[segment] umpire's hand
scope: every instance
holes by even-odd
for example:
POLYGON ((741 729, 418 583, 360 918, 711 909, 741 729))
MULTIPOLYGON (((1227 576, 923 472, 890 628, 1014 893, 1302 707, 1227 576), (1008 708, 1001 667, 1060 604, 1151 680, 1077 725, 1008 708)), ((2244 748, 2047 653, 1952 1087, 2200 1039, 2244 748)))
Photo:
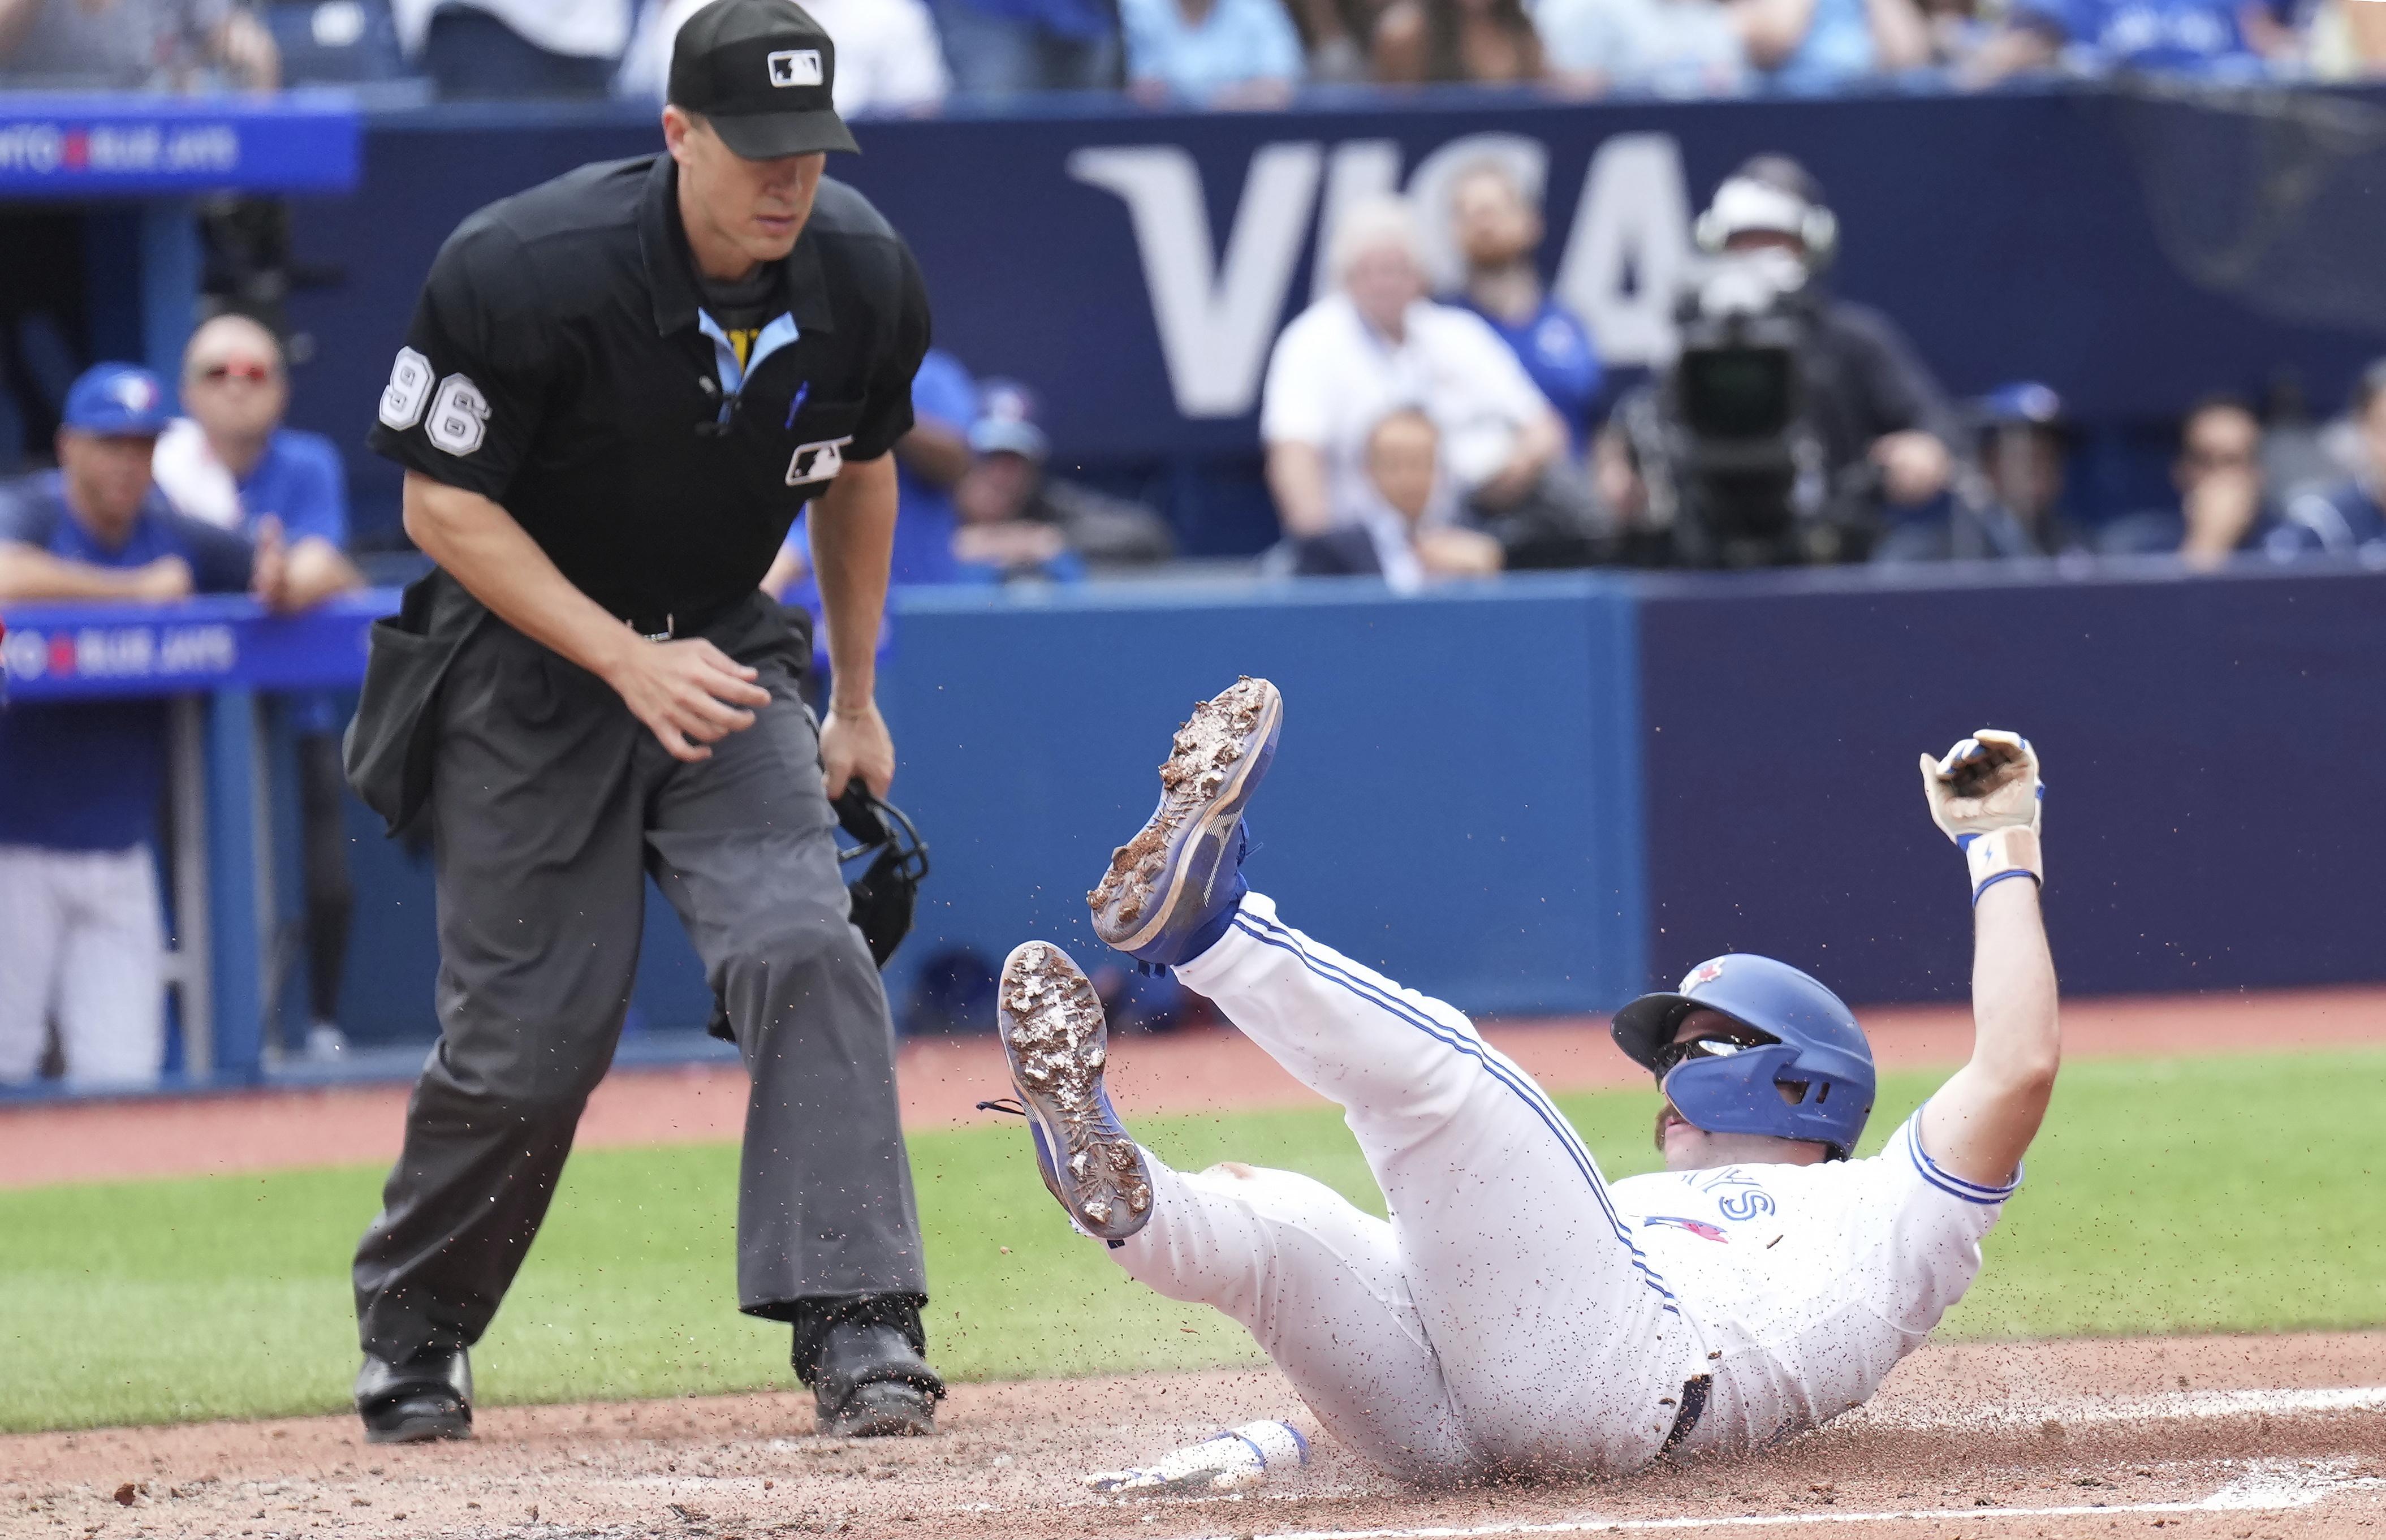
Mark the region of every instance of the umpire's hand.
POLYGON ((873 699, 856 705, 834 700, 821 733, 821 751, 825 792, 832 801, 843 795, 852 780, 860 779, 874 796, 884 798, 888 793, 895 770, 895 753, 888 730, 873 699))
POLYGON ((735 662, 708 640, 697 639, 644 644, 626 651, 608 680, 632 711, 674 757, 690 763, 710 757, 710 744, 755 723, 754 709, 770 704, 770 694, 757 683, 758 670, 735 662))

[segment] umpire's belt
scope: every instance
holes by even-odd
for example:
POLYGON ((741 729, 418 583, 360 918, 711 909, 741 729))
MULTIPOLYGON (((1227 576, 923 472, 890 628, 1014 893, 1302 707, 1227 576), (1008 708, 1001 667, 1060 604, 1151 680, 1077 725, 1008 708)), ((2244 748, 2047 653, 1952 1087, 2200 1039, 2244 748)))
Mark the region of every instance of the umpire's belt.
POLYGON ((1707 1406, 1712 1382, 1711 1375, 1700 1374, 1689 1379, 1682 1388, 1678 1411, 1673 1426, 1658 1452, 1659 1457, 1671 1453, 1688 1440, 1698 1425, 1707 1406))
POLYGON ((689 638, 702 634, 747 602, 745 595, 726 603, 717 602, 695 606, 676 606, 668 609, 636 610, 626 613, 615 612, 640 637, 657 642, 689 638))

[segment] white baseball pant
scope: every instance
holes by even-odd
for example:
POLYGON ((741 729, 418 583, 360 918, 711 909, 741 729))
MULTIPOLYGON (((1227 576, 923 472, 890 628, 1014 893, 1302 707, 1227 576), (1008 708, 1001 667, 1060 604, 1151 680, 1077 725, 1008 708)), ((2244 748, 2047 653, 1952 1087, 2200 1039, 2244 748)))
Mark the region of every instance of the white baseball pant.
POLYGON ((1172 1298, 1212 1305, 1247 1327, 1337 1439, 1392 1473, 1429 1483, 1492 1470, 1628 1471, 1654 1459, 1674 1424, 1686 1381, 1705 1366, 1698 1338, 1618 1218, 1590 1154, 1545 1095, 1451 1007, 1403 988, 1278 921, 1271 900, 1252 893, 1218 945, 1174 970, 1305 1085, 1337 1103, 1388 1201, 1389 1222, 1374 1219, 1313 1180, 1285 1171, 1177 1173, 1146 1153, 1155 1189, 1151 1221, 1111 1253, 1131 1275, 1172 1298))
POLYGON ((154 1084, 161 1072, 164 1045, 164 932, 154 860, 146 845, 118 851, 75 851, 0 845, 0 1083, 30 1082, 38 1073, 47 1020, 57 1022, 69 1085, 92 1089, 154 1084))

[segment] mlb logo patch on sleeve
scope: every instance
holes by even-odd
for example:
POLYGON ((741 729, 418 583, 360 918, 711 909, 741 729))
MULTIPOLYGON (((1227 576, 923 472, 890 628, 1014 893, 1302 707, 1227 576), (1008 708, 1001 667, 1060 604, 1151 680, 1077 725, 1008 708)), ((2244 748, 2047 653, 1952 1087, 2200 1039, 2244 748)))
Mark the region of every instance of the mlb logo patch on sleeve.
POLYGON ((773 87, 797 87, 818 86, 823 83, 823 72, 821 52, 815 48, 776 51, 767 56, 770 80, 773 87))

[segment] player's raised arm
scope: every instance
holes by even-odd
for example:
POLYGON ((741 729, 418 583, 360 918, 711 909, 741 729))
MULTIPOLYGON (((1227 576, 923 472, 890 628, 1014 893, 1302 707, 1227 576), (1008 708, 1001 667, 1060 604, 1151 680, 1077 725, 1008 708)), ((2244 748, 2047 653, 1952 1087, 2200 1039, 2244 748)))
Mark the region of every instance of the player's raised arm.
POLYGON ((2057 986, 2042 920, 2039 893, 2043 872, 2039 833, 2043 794, 2036 754, 2026 740, 2012 732, 1984 729, 1937 759, 1923 755, 1920 766, 1934 820, 1965 851, 1972 883, 1976 937, 1973 987, 1976 1037, 1971 1059, 1929 1100, 1919 1128, 1925 1148, 1939 1167, 1966 1181, 1994 1187, 2009 1183, 2043 1119, 2061 1058, 2057 986))

